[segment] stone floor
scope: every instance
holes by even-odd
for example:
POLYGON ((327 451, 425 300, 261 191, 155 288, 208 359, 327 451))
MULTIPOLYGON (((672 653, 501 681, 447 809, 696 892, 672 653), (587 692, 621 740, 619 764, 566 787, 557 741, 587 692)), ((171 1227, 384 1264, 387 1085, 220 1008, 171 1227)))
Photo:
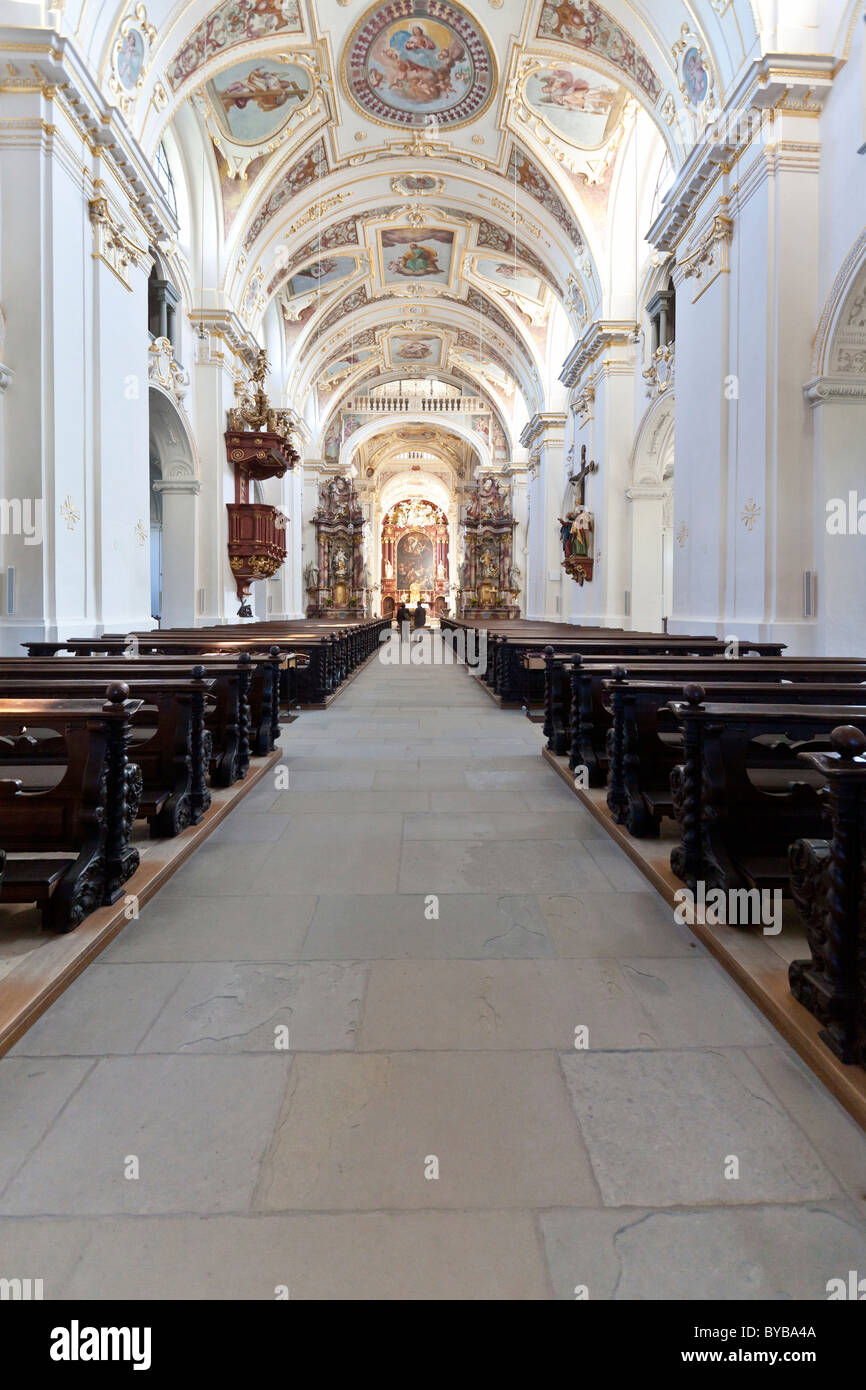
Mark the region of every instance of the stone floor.
POLYGON ((462 668, 371 664, 327 712, 305 714, 284 733, 289 788, 259 787, 0 1064, 0 1277, 43 1278, 46 1297, 239 1298, 434 1299, 603 1299, 825 1299, 828 1279, 866 1270, 866 1138, 689 934, 540 757, 541 731, 517 713, 499 711, 462 668))

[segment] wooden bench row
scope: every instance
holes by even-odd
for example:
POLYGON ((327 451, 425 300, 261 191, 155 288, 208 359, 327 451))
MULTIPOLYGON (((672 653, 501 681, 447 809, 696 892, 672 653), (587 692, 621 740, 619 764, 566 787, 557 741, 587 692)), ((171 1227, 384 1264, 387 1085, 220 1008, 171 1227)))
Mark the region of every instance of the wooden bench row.
POLYGON ((90 910, 114 901, 139 862, 130 839, 135 820, 146 820, 152 838, 172 837, 200 821, 211 803, 211 786, 226 787, 247 775, 251 757, 269 755, 281 733, 280 719, 300 703, 305 689, 312 702, 325 702, 376 647, 383 623, 360 623, 337 632, 325 625, 263 624, 221 629, 104 635, 98 638, 30 644, 28 657, 0 659, 0 844, 4 858, 0 902, 37 902, 46 926, 63 932, 76 926, 90 910))
MULTIPOLYGON (((624 632, 613 629, 567 627, 563 625, 522 624, 517 632, 513 622, 504 629, 473 629, 480 635, 485 634, 487 661, 479 676, 503 705, 530 709, 546 703, 545 672, 545 652, 551 645, 563 663, 577 656, 614 657, 619 660, 628 656, 713 655, 723 656, 731 644, 715 637, 624 632)), ((781 655, 784 643, 741 642, 737 650, 743 655, 781 655)), ((445 631, 473 630, 469 625, 452 620, 442 620, 445 631)), ((568 702, 566 693, 563 698, 563 709, 568 702)))
MULTIPOLYGON (((670 860, 672 871, 698 900, 719 891, 729 898, 775 889, 794 899, 804 920, 811 957, 791 964, 788 980, 794 997, 821 1021, 823 1041, 844 1061, 866 1064, 866 972, 863 968, 866 915, 866 660, 741 655, 735 661, 717 653, 683 655, 620 651, 619 659, 559 650, 559 639, 543 652, 547 747, 567 759, 579 786, 604 786, 612 820, 636 837, 656 837, 666 816, 676 822, 679 832, 670 860)), ((522 660, 538 669, 536 652, 525 652, 522 660)), ((749 923, 726 918, 732 929, 749 923)))
MULTIPOLYGON (((197 656, 246 652, 258 658, 291 653, 295 660, 281 668, 273 698, 288 712, 297 704, 316 707, 327 703, 359 665, 377 649, 380 632, 391 624, 387 619, 360 622, 337 629, 323 623, 306 620, 290 623, 261 623, 211 628, 171 629, 121 634, 104 634, 98 638, 79 638, 61 642, 36 642, 25 644, 32 657, 52 657, 64 652, 87 658, 98 654, 138 660, 145 655, 197 656)), ((271 696, 269 691, 262 697, 267 701, 271 696)))

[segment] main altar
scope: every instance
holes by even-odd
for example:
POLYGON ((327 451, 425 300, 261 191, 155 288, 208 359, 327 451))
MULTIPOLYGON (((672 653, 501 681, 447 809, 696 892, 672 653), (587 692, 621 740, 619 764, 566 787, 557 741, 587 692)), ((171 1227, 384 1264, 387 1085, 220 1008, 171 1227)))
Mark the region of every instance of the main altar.
POLYGON ((370 578, 364 557, 364 529, 366 524, 360 502, 354 491, 351 479, 337 476, 321 486, 318 507, 313 517, 317 540, 317 561, 310 561, 306 568, 305 579, 309 602, 306 612, 308 617, 331 617, 338 619, 366 616, 369 606, 370 578))
POLYGON ((386 617, 393 613, 400 602, 415 604, 421 603, 433 613, 447 612, 450 580, 450 554, 448 518, 440 508, 426 500, 407 500, 396 504, 386 515, 382 524, 381 543, 382 558, 381 571, 382 613, 386 617))
POLYGON ((512 510, 510 490, 491 475, 483 475, 470 495, 461 520, 464 550, 459 575, 458 609, 460 617, 514 619, 519 617, 519 572, 513 564, 513 534, 516 523, 512 510))

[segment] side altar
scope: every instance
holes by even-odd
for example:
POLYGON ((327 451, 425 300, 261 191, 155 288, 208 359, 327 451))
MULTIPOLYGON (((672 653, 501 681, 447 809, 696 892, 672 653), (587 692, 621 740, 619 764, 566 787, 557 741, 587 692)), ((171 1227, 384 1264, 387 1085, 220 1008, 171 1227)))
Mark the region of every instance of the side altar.
POLYGON ((332 617, 339 619, 365 616, 368 610, 371 580, 364 556, 365 520, 360 502, 354 491, 351 479, 337 476, 321 486, 318 506, 313 518, 317 539, 317 560, 309 562, 305 571, 305 582, 309 601, 306 612, 308 617, 332 617))
POLYGON ((460 522, 463 538, 463 559, 459 570, 458 611, 461 617, 516 619, 521 615, 518 604, 520 571, 513 565, 513 533, 517 523, 513 515, 510 489, 496 480, 492 475, 483 475, 470 495, 460 522))

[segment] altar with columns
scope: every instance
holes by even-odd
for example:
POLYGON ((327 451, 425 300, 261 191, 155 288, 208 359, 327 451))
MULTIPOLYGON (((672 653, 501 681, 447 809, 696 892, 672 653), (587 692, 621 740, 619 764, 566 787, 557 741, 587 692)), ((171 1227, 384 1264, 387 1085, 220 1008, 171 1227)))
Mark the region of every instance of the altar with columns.
POLYGON ((424 499, 399 501, 384 517, 381 536, 381 574, 382 612, 385 617, 394 611, 401 601, 416 604, 420 601, 434 612, 447 611, 450 579, 450 548, 448 518, 438 506, 424 499))
POLYGON ((510 489, 488 473, 480 478, 475 489, 469 496, 461 521, 463 536, 463 559, 460 570, 458 603, 461 616, 511 619, 519 617, 519 570, 514 566, 513 535, 517 523, 513 514, 510 489))

